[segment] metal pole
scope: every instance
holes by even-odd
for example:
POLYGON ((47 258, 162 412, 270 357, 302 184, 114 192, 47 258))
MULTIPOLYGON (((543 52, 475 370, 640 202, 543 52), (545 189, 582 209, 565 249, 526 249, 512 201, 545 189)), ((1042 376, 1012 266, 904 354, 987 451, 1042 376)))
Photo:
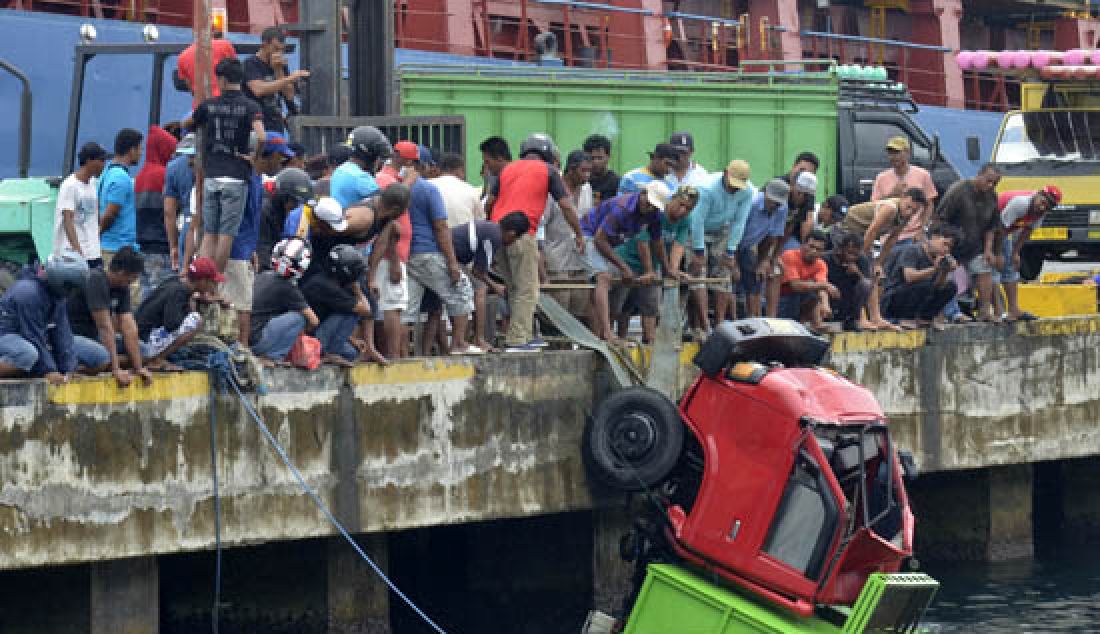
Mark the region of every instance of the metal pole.
POLYGON ((164 63, 166 55, 155 53, 153 56, 151 87, 149 119, 149 126, 156 125, 160 122, 163 89, 164 63))
MULTIPOLYGON (((304 114, 313 115, 338 115, 340 111, 340 100, 342 76, 341 37, 341 13, 339 0, 301 0, 299 4, 300 17, 299 22, 307 28, 301 32, 300 66, 310 72, 310 77, 304 84, 302 102, 304 114)), ((353 14, 358 12, 360 6, 374 4, 389 6, 392 17, 392 2, 357 2, 353 3, 353 14)), ((357 34, 353 34, 348 47, 355 47, 357 34)), ((354 82, 354 66, 352 76, 354 82)))
POLYGON ((12 64, 0 58, 0 68, 6 70, 22 83, 22 89, 19 122, 19 147, 18 170, 19 178, 27 178, 29 173, 31 142, 32 110, 32 96, 30 83, 26 75, 12 64))
POLYGON ((82 98, 86 63, 92 57, 83 51, 81 46, 77 46, 75 55, 70 100, 70 105, 66 135, 65 150, 60 174, 63 178, 72 171, 75 160, 77 137, 81 116, 82 98))
MULTIPOLYGON (((394 10, 392 2, 380 2, 376 0, 355 0, 351 5, 351 15, 349 34, 350 114, 354 116, 384 116, 394 113, 394 10)), ((338 51, 339 41, 337 37, 336 46, 338 51)))

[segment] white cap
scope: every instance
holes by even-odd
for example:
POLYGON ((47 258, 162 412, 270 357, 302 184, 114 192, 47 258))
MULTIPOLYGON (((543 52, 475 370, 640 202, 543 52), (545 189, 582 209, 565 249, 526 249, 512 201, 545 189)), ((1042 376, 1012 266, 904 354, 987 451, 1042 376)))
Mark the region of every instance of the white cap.
POLYGON ((322 197, 316 204, 313 209, 314 216, 328 224, 334 231, 343 231, 347 228, 348 223, 344 215, 344 210, 338 201, 331 197, 322 197))
POLYGON ((664 211, 667 204, 671 198, 672 192, 668 185, 664 181, 658 180, 653 180, 646 184, 646 194, 647 200, 661 211, 664 211))
POLYGON ((807 171, 803 171, 799 175, 795 184, 795 189, 804 193, 816 194, 817 186, 817 179, 815 174, 807 171))

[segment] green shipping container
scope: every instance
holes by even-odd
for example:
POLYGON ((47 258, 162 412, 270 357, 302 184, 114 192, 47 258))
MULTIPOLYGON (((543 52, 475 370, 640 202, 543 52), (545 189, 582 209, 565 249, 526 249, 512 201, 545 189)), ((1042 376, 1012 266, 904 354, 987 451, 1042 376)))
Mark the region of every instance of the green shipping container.
POLYGON ((5 179, 0 182, 0 260, 26 265, 36 254, 43 262, 53 249, 53 228, 57 191, 44 179, 5 179))
POLYGON ((837 81, 834 73, 610 73, 592 70, 490 69, 479 67, 455 69, 403 66, 400 75, 403 115, 457 114, 466 118, 468 176, 475 180, 482 161, 477 147, 487 136, 503 136, 516 152, 521 141, 533 131, 551 134, 563 155, 580 147, 588 134, 601 133, 613 140, 612 167, 620 173, 645 164, 655 144, 667 141, 672 132, 689 131, 695 136, 696 160, 710 171, 723 170, 730 160, 738 158, 750 161, 753 182, 759 186, 770 178, 788 172, 795 156, 803 150, 814 151, 822 160, 818 194, 833 194, 837 148, 837 81))

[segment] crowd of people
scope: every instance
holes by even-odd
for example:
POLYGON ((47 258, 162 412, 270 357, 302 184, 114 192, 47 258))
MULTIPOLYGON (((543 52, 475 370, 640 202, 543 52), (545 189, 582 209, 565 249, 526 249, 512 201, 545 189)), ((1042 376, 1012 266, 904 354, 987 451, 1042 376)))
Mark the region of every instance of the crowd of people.
POLYGON ((996 196, 999 173, 990 164, 940 195, 926 171, 910 163, 907 138, 890 139, 870 202, 851 205, 839 194, 817 202, 819 157, 809 150, 796 155, 788 172, 768 178, 737 157, 715 173, 695 162, 695 139, 689 131, 674 134, 621 176, 611 170, 612 140, 595 133, 565 156, 548 135, 532 133, 514 155, 507 140, 495 136, 480 142, 482 187, 469 184, 463 155, 387 138, 372 126, 359 127, 326 155, 314 155, 287 139, 283 114, 304 71, 289 72, 282 58, 283 35, 275 28, 264 33, 261 51, 243 62, 231 54, 220 55, 215 68, 218 90, 177 125, 117 132, 112 153, 92 141, 79 149, 78 168, 61 185, 57 203, 53 254, 44 266, 27 268, 0 300, 0 377, 43 376, 58 384, 74 374, 111 371, 120 384, 152 380, 151 370, 172 369, 197 334, 216 329, 269 366, 287 364, 304 336, 317 340, 321 361, 344 366, 359 361, 384 363, 411 355, 538 351, 547 345, 535 317, 540 293, 547 293, 603 339, 616 343, 629 336, 636 316, 644 343, 654 340, 665 282, 684 284, 690 335, 705 339, 714 323, 744 315, 797 319, 818 332, 943 327, 952 322, 1034 319, 1015 301, 1021 247, 1062 195, 1056 187, 996 196), (977 289, 978 305, 970 316, 960 308, 959 293, 966 286, 977 289), (1005 306, 997 300, 996 284, 1004 286, 1005 306))

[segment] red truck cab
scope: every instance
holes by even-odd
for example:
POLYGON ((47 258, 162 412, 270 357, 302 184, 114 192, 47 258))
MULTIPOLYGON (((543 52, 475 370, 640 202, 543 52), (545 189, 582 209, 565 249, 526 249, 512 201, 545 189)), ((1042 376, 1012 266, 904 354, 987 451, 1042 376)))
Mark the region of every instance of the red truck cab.
MULTIPOLYGON (((663 480, 646 483, 663 494, 665 546, 683 562, 802 615, 811 615, 816 605, 852 605, 871 572, 897 572, 912 552, 914 523, 904 485, 902 462, 891 442, 886 418, 870 391, 819 365, 829 343, 792 321, 754 318, 720 325, 695 358, 702 373, 681 399, 675 421, 685 428, 677 461, 663 480)), ((635 445, 614 452, 641 461, 643 454, 635 445)), ((652 434, 654 442, 677 442, 675 435, 652 434)), ((611 415, 606 411, 599 411, 593 429, 611 415)), ((635 466, 620 460, 617 466, 631 471, 635 466)), ((624 432, 620 425, 618 438, 636 438, 624 432)), ((624 407, 616 415, 631 417, 624 407)))

